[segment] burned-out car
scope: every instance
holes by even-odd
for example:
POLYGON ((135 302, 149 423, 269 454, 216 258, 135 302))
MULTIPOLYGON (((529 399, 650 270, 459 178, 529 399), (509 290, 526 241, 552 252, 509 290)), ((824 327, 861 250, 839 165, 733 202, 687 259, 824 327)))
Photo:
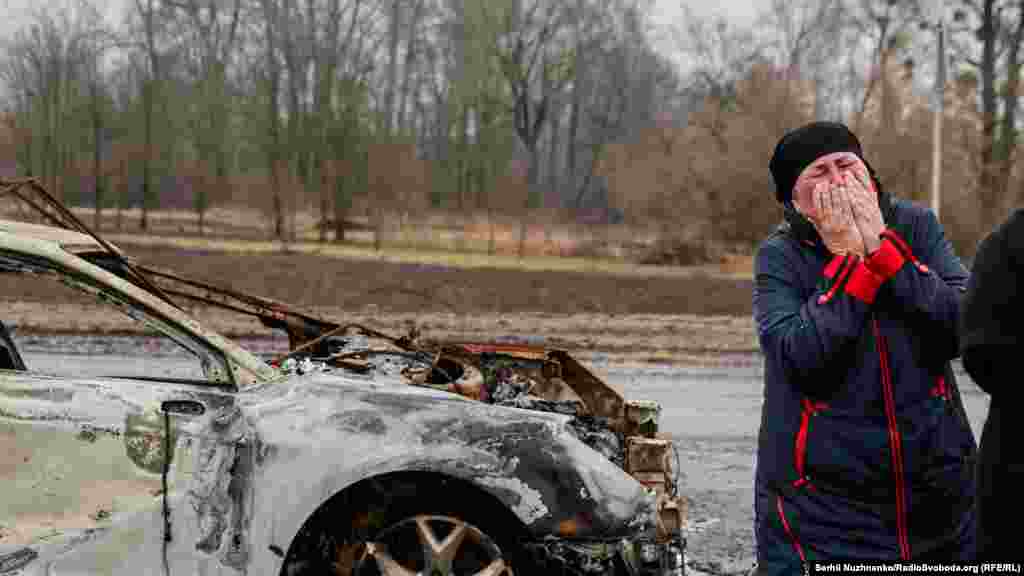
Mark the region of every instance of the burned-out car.
POLYGON ((118 354, 114 336, 95 336, 98 362, 39 367, 0 326, 0 574, 339 575, 683 574, 685 506, 674 471, 671 444, 657 434, 658 405, 630 400, 563 351, 529 347, 425 341, 414 334, 393 338, 365 327, 314 318, 272 301, 238 294, 140 265, 94 234, 58 206, 52 210, 72 227, 0 221, 0 287, 16 279, 52 283, 85 295, 136 322, 154 363, 118 354), (291 336, 289 353, 269 361, 200 325, 179 303, 190 298, 250 313, 291 336))

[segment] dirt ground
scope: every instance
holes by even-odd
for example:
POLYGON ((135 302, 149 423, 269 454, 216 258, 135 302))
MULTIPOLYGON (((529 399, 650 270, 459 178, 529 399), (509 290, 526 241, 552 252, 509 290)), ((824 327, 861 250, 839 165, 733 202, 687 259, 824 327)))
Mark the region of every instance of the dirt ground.
POLYGON ((176 270, 184 274, 297 305, 345 308, 354 311, 370 309, 387 313, 424 312, 472 314, 487 313, 499 314, 533 312, 553 314, 595 313, 615 315, 638 314, 672 315, 677 314, 749 316, 751 307, 751 281, 703 272, 677 277, 605 274, 600 272, 530 271, 499 269, 470 269, 432 265, 339 259, 300 253, 240 254, 158 247, 124 246, 125 250, 143 262, 176 270))
MULTIPOLYGON (((143 262, 241 291, 273 298, 336 320, 361 322, 388 333, 405 333, 413 323, 427 338, 489 340, 535 343, 566 348, 583 356, 602 355, 611 360, 697 364, 745 361, 758 350, 751 319, 751 280, 701 271, 685 275, 631 276, 598 272, 526 271, 454 267, 334 258, 298 253, 245 254, 146 246, 121 245, 126 252, 143 262)), ((124 330, 131 324, 107 313, 104 308, 69 296, 65 287, 54 284, 53 290, 14 282, 6 284, 0 299, 6 301, 4 322, 26 332, 98 332, 124 330)), ((233 337, 268 334, 256 320, 217 310, 192 309, 194 315, 216 330, 233 337)))

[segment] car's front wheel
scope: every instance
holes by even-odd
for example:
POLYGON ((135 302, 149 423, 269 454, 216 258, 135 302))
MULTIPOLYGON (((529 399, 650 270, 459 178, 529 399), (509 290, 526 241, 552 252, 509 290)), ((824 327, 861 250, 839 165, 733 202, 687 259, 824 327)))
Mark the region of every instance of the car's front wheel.
POLYGON ((409 472, 392 474, 362 481, 328 501, 306 522, 286 556, 281 576, 506 576, 530 574, 533 559, 521 543, 527 538, 525 528, 506 506, 468 482, 430 473, 409 472))
POLYGON ((338 573, 344 573, 346 565, 352 566, 352 576, 514 576, 511 559, 506 558, 494 540, 481 529, 458 517, 422 514, 405 518, 383 529, 370 541, 357 543, 339 548, 338 573))

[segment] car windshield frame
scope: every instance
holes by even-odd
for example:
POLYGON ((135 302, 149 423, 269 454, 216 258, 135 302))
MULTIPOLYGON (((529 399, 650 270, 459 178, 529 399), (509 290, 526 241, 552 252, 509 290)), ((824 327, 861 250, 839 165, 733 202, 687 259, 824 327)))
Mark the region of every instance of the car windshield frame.
POLYGON ((256 356, 224 337, 204 327, 186 313, 158 299, 150 293, 120 278, 108 271, 50 242, 22 238, 0 232, 0 273, 29 273, 54 275, 49 280, 59 282, 89 294, 101 302, 113 306, 133 319, 155 330, 197 356, 208 376, 208 380, 196 380, 195 384, 238 390, 277 379, 281 373, 256 356), (223 376, 206 371, 210 361, 223 376), (32 250, 20 249, 15 243, 28 242, 32 250), (22 242, 4 241, 12 237, 22 242))

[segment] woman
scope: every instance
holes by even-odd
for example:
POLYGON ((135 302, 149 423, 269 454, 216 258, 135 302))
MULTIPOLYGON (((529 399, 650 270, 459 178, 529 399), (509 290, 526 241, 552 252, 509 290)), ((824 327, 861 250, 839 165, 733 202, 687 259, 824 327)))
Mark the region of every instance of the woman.
POLYGON ((756 473, 755 504, 758 567, 761 574, 798 574, 808 563, 841 560, 896 561, 972 561, 974 556, 973 463, 976 447, 955 386, 950 361, 958 354, 959 305, 968 276, 930 210, 887 196, 864 157, 858 140, 843 124, 815 122, 785 135, 776 147, 770 166, 779 202, 784 206, 786 223, 761 244, 756 258, 754 312, 765 363, 765 384, 756 473))

